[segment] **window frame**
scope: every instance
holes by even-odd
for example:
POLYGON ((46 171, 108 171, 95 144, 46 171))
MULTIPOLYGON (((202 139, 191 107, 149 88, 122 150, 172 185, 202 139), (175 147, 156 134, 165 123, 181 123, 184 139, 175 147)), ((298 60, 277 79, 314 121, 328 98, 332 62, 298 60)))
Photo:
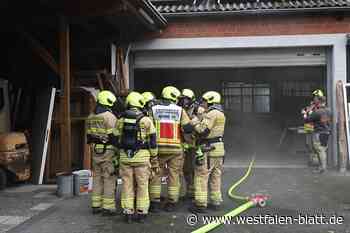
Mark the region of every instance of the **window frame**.
POLYGON ((271 92, 272 88, 271 89, 271 84, 267 83, 250 83, 240 82, 224 81, 222 83, 222 87, 224 106, 225 110, 237 111, 241 113, 250 113, 263 114, 272 113, 271 109, 271 102, 272 96, 271 92), (268 106, 268 111, 257 111, 256 104, 256 97, 264 97, 262 96, 268 97, 269 101, 268 106), (257 89, 261 89, 266 88, 268 89, 268 94, 255 94, 257 89), (245 97, 250 100, 250 109, 246 112, 245 101, 245 97), (239 108, 232 108, 232 104, 236 102, 241 104, 239 108), (239 101, 234 101, 235 97, 239 99, 239 101), (249 91, 244 91, 248 89, 252 89, 249 91), (233 91, 236 89, 241 91, 233 91), (227 106, 231 106, 231 108, 227 108, 227 106))

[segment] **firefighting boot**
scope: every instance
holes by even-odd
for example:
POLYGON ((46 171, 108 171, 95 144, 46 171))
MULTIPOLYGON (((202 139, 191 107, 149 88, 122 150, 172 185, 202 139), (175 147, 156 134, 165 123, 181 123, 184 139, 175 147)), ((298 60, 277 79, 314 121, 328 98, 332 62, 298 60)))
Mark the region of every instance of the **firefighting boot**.
POLYGON ((167 202, 164 208, 167 212, 174 212, 176 209, 176 203, 167 202))
POLYGON ((133 223, 132 222, 133 215, 131 214, 124 214, 124 222, 128 223, 129 224, 133 223))
POLYGON ((189 206, 189 211, 196 214, 197 213, 207 213, 207 208, 203 206, 199 206, 195 204, 193 204, 190 208, 189 206))
POLYGON ((98 207, 92 207, 92 213, 93 215, 97 214, 102 213, 102 209, 98 207))
POLYGON ((155 213, 159 213, 161 210, 161 203, 159 202, 152 202, 151 200, 150 205, 149 212, 155 213))
POLYGON ((221 205, 215 204, 210 204, 212 203, 208 204, 208 209, 215 211, 217 211, 221 210, 221 205))
POLYGON ((146 217, 147 219, 147 214, 137 214, 137 219, 136 217, 137 222, 141 223, 145 223, 146 217))
POLYGON ((103 216, 116 216, 117 214, 116 210, 104 209, 103 208, 102 215, 103 216))

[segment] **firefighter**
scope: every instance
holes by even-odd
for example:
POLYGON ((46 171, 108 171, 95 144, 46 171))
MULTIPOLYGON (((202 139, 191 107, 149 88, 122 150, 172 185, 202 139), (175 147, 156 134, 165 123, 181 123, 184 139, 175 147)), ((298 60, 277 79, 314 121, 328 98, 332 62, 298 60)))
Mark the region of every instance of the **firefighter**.
POLYGON ((206 212, 208 205, 208 184, 209 182, 210 193, 209 197, 210 201, 209 207, 215 210, 219 210, 222 202, 221 185, 221 178, 223 170, 223 163, 225 154, 223 136, 224 136, 225 118, 221 103, 221 97, 219 93, 214 91, 209 91, 202 96, 203 100, 203 106, 206 110, 202 120, 193 119, 192 122, 194 126, 194 130, 198 133, 199 139, 199 143, 205 155, 196 157, 196 163, 194 175, 195 197, 194 205, 189 210, 196 213, 206 212))
MULTIPOLYGON (((183 146, 184 150, 184 162, 183 171, 180 175, 181 187, 180 195, 182 199, 188 198, 189 199, 193 199, 194 195, 194 188, 193 184, 194 170, 193 165, 196 152, 196 147, 194 134, 190 133, 191 134, 183 134, 184 140, 183 146)), ((191 120, 194 116, 196 111, 195 96, 194 92, 190 89, 183 89, 179 101, 178 105, 182 107, 186 112, 191 120)))
POLYGON ((140 222, 144 222, 148 213, 150 203, 148 186, 150 176, 152 171, 156 173, 159 171, 159 167, 157 153, 158 151, 156 141, 156 130, 152 120, 141 111, 145 105, 143 96, 137 92, 131 92, 127 97, 126 101, 127 109, 120 120, 118 120, 117 125, 114 131, 114 134, 118 142, 118 147, 120 150, 120 175, 122 180, 121 203, 126 223, 131 223, 134 215, 136 214, 136 219, 140 222))
POLYGON ((316 166, 319 164, 319 160, 316 153, 314 152, 312 139, 312 135, 314 128, 313 122, 309 120, 309 118, 312 113, 313 112, 319 108, 319 98, 324 96, 322 90, 318 89, 312 92, 313 98, 309 106, 305 107, 301 112, 303 117, 304 123, 304 129, 306 141, 306 145, 309 155, 309 160, 308 162, 309 166, 316 166))
POLYGON ((115 215, 115 199, 116 177, 116 170, 113 163, 117 161, 115 157, 115 148, 113 145, 113 139, 112 132, 117 120, 111 109, 112 109, 116 101, 115 95, 109 91, 103 89, 97 96, 97 104, 94 113, 89 116, 87 122, 87 142, 93 146, 93 156, 92 160, 93 170, 93 181, 92 204, 92 210, 93 214, 102 212, 106 215, 115 215))
POLYGON ((167 86, 162 91, 162 100, 156 105, 152 107, 153 115, 157 130, 157 142, 159 154, 159 160, 161 172, 153 177, 150 182, 151 212, 158 212, 160 209, 161 183, 161 178, 164 174, 165 168, 166 166, 168 170, 168 199, 164 209, 167 211, 174 211, 179 199, 180 185, 180 174, 183 168, 183 158, 182 137, 182 131, 186 132, 191 132, 193 128, 190 123, 190 120, 185 111, 181 107, 176 104, 181 93, 178 89, 172 86, 167 86))
POLYGON ((326 153, 328 145, 328 139, 331 131, 330 124, 331 114, 329 110, 326 105, 326 98, 323 96, 319 96, 317 100, 318 107, 311 113, 308 119, 314 126, 314 130, 312 136, 312 143, 314 151, 317 156, 319 163, 318 168, 313 171, 321 174, 327 170, 327 155, 326 153))

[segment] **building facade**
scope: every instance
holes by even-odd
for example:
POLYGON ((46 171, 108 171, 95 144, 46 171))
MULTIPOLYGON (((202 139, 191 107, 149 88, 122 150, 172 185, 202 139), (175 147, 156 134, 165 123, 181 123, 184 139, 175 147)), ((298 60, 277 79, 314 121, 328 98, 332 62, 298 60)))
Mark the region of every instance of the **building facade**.
POLYGON ((329 105, 333 113, 333 129, 328 158, 330 166, 337 166, 339 162, 337 144, 337 114, 335 102, 336 82, 340 80, 345 84, 347 80, 347 49, 350 18, 347 14, 350 6, 350 2, 344 1, 233 1, 159 1, 151 1, 168 21, 168 26, 160 33, 154 33, 146 40, 134 43, 132 47, 130 85, 140 89, 151 89, 157 93, 162 85, 173 84, 181 88, 192 87, 199 94, 208 89, 214 89, 222 93, 229 122, 226 135, 229 135, 228 147, 232 155, 244 158, 255 153, 260 153, 262 158, 270 163, 278 161, 282 163, 290 164, 298 160, 298 151, 304 146, 300 136, 294 134, 293 129, 301 124, 300 109, 310 101, 310 94, 313 89, 320 88, 326 92, 329 105), (283 151, 285 156, 282 160, 276 151, 283 151))

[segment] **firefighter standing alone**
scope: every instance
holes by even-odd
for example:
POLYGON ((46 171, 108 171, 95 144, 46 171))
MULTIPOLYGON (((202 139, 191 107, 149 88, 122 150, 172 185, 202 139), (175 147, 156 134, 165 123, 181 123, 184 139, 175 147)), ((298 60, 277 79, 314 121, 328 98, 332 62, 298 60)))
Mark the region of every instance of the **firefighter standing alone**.
POLYGON ((117 119, 112 112, 112 109, 116 101, 114 94, 109 91, 101 91, 97 97, 97 105, 94 113, 89 116, 87 122, 87 142, 93 146, 93 180, 92 203, 92 210, 94 214, 101 212, 107 215, 115 215, 115 199, 116 177, 116 170, 113 161, 116 155, 116 151, 113 145, 113 138, 112 133, 117 119))
POLYGON ((225 152, 223 139, 225 123, 226 119, 221 105, 221 97, 219 93, 214 91, 209 91, 202 96, 203 100, 203 106, 206 110, 201 121, 195 119, 191 120, 195 130, 198 134, 202 150, 204 153, 204 158, 197 156, 194 176, 195 194, 195 200, 194 204, 190 209, 191 212, 206 212, 208 205, 208 184, 210 189, 209 195, 210 203, 210 207, 213 209, 218 210, 223 200, 221 192, 221 181, 223 168, 223 164, 225 152))
POLYGON ((328 141, 331 130, 330 124, 331 114, 330 110, 326 107, 326 99, 323 94, 317 97, 318 106, 309 116, 307 120, 313 124, 314 128, 312 136, 312 142, 314 153, 316 154, 319 161, 318 168, 315 169, 314 172, 321 173, 325 172, 327 169, 327 155, 328 141))
POLYGON ((309 166, 318 166, 319 164, 319 159, 313 147, 313 140, 312 142, 314 128, 314 124, 311 120, 310 117, 312 113, 319 109, 320 105, 320 98, 324 97, 323 91, 318 89, 312 92, 313 99, 310 104, 310 105, 302 109, 302 114, 304 122, 304 127, 306 147, 309 155, 309 160, 308 162, 309 166))

